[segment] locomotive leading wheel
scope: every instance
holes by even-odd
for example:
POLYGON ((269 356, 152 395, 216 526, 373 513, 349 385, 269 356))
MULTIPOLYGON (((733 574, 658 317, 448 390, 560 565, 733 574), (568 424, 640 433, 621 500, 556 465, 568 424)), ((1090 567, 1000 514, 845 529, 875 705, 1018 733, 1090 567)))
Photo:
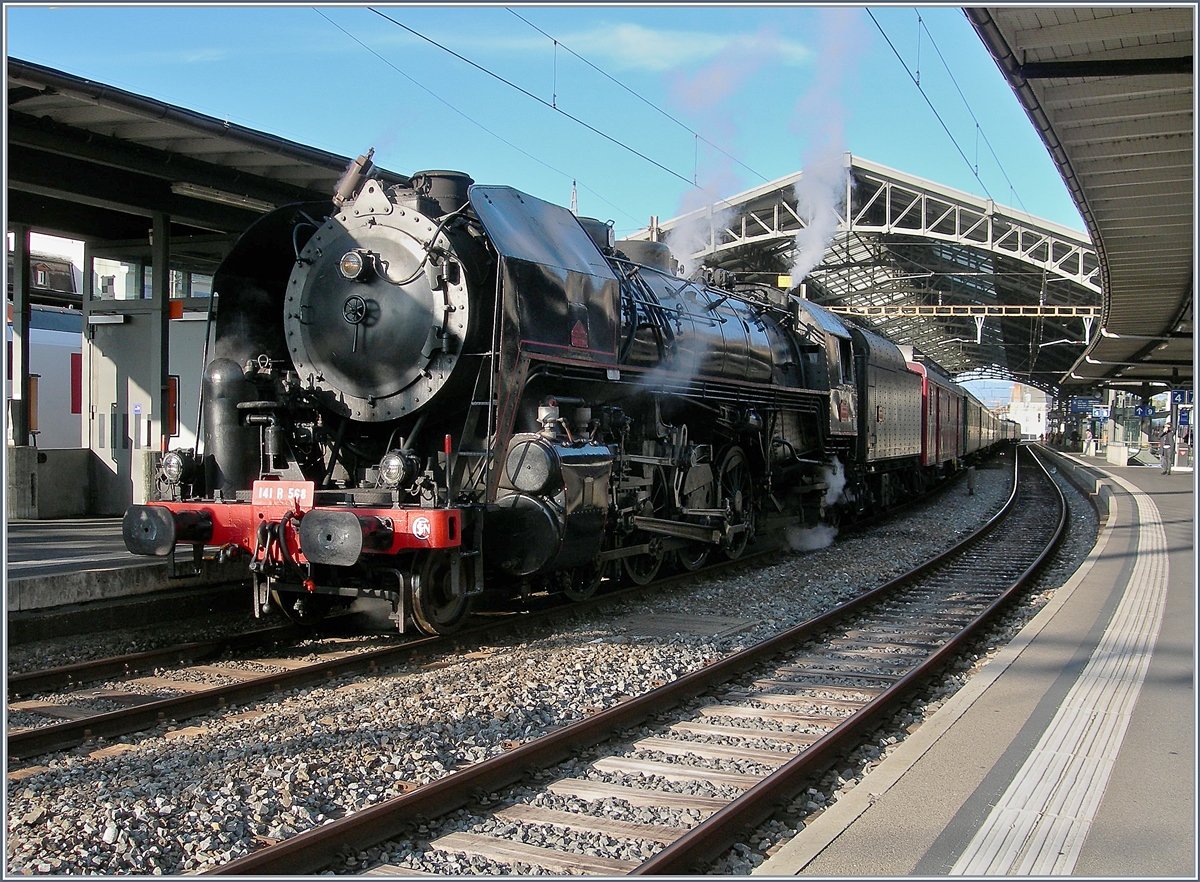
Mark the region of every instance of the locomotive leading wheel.
POLYGON ((412 612, 416 625, 424 632, 433 635, 445 635, 453 633, 460 628, 469 611, 470 599, 465 593, 465 585, 461 585, 457 595, 453 591, 451 562, 447 553, 434 551, 420 553, 413 564, 411 586, 412 612))
POLYGON ((571 601, 580 602, 588 599, 594 595, 605 573, 605 567, 595 563, 587 563, 563 572, 563 583, 562 593, 571 601))
POLYGON ((754 524, 753 499, 753 483, 749 463, 741 448, 736 446, 728 449, 721 461, 718 484, 719 504, 725 507, 729 524, 739 529, 731 534, 724 548, 725 555, 731 559, 736 559, 744 553, 753 532, 754 524))

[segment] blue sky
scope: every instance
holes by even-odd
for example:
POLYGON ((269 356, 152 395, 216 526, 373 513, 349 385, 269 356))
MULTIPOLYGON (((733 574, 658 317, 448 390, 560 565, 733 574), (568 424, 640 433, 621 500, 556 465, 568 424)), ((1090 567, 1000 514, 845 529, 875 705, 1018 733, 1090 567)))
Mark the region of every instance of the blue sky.
POLYGON ((6 7, 8 54, 351 157, 375 146, 377 164, 403 173, 436 168, 463 170, 480 183, 506 184, 566 206, 576 180, 580 213, 614 221, 618 237, 645 226, 652 213, 663 218, 799 170, 821 150, 837 149, 1079 229, 1084 225, 1035 130, 959 8, 752 6, 376 6, 396 23, 359 6, 68 7, 6 7), (921 85, 957 142, 953 142, 910 77, 919 71, 921 85), (871 13, 907 64, 907 71, 885 39, 871 13))

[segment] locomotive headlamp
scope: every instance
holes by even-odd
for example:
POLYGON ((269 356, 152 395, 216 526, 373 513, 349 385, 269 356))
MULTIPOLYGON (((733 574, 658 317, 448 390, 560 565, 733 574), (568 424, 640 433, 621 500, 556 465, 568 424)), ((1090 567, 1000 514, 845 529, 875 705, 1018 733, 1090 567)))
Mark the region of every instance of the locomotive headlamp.
POLYGON ((160 468, 163 478, 170 484, 178 484, 184 479, 189 469, 189 460, 180 451, 170 451, 163 455, 160 468))
POLYGON ((353 280, 360 278, 366 268, 366 264, 362 252, 355 250, 351 250, 344 254, 339 263, 339 270, 346 279, 353 280))
POLYGON ((379 482, 388 488, 394 488, 400 485, 409 474, 409 460, 400 451, 390 451, 382 459, 379 466, 379 482))

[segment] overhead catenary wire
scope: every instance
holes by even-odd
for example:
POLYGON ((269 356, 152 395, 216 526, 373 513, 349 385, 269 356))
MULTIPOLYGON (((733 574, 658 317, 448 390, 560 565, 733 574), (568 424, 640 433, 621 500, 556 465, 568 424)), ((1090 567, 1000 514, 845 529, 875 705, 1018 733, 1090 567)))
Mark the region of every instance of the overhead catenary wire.
POLYGON ((580 118, 569 113, 524 88, 429 37, 372 7, 367 7, 370 11, 417 37, 425 41, 524 95, 551 110, 560 114, 597 135, 646 161, 663 171, 677 178, 690 186, 696 186, 685 175, 661 163, 619 139, 593 126, 580 118))
POLYGON ((586 58, 582 56, 510 7, 506 7, 509 12, 554 43, 555 49, 561 48, 633 96, 694 136, 697 141, 701 141, 767 183, 770 179, 741 161, 696 131, 680 120, 604 70, 586 58))
POLYGON ((694 180, 690 180, 683 174, 660 163, 627 144, 557 107, 534 94, 410 27, 399 22, 371 7, 366 7, 371 11, 417 37, 431 44, 532 99, 547 108, 561 114, 565 117, 666 172, 709 197, 711 208, 731 205, 729 197, 720 196, 694 180))
MULTIPOLYGON (((327 16, 319 9, 314 8, 315 12, 361 47, 373 55, 397 73, 466 120, 514 150, 555 173, 572 180, 573 184, 577 181, 577 177, 550 164, 515 144, 470 116, 404 71, 353 34, 327 16)), ((584 183, 580 183, 581 187, 591 193, 611 208, 620 213, 637 225, 640 221, 605 198, 591 187, 584 183)))
MULTIPOLYGON (((1025 212, 1029 213, 997 155, 972 108, 970 103, 963 92, 931 32, 918 13, 918 18, 920 25, 924 30, 930 41, 975 124, 977 137, 976 152, 978 154, 978 137, 982 138, 1010 189, 1011 194, 1025 212)), ((978 167, 978 157, 976 163, 976 171, 978 167)))
POLYGON ((992 198, 990 192, 975 168, 972 164, 939 112, 920 84, 919 80, 913 73, 873 13, 871 9, 867 7, 866 11, 889 46, 898 59, 948 136, 963 160, 976 178, 988 199, 992 198))

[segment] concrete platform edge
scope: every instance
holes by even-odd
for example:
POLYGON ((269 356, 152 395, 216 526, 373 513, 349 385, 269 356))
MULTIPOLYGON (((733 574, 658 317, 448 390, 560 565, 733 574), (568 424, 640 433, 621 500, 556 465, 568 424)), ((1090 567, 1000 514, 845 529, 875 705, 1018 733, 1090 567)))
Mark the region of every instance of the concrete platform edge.
POLYGON ((245 581, 248 575, 244 563, 233 562, 222 564, 212 561, 203 561, 200 576, 175 579, 170 578, 167 564, 150 562, 144 565, 85 570, 9 579, 7 585, 7 609, 9 613, 46 609, 71 604, 105 600, 149 594, 167 589, 190 588, 245 581))
POLYGON ((1117 522, 1117 501, 1110 488, 1093 473, 1087 472, 1092 481, 1080 480, 1078 474, 1066 476, 1075 484, 1093 495, 1103 521, 1096 543, 1082 565, 1059 589, 1043 609, 976 675, 853 789, 797 834, 774 855, 752 871, 752 875, 785 876, 798 874, 857 820, 881 796, 897 783, 951 728, 1024 651, 1063 607, 1103 554, 1117 522))

